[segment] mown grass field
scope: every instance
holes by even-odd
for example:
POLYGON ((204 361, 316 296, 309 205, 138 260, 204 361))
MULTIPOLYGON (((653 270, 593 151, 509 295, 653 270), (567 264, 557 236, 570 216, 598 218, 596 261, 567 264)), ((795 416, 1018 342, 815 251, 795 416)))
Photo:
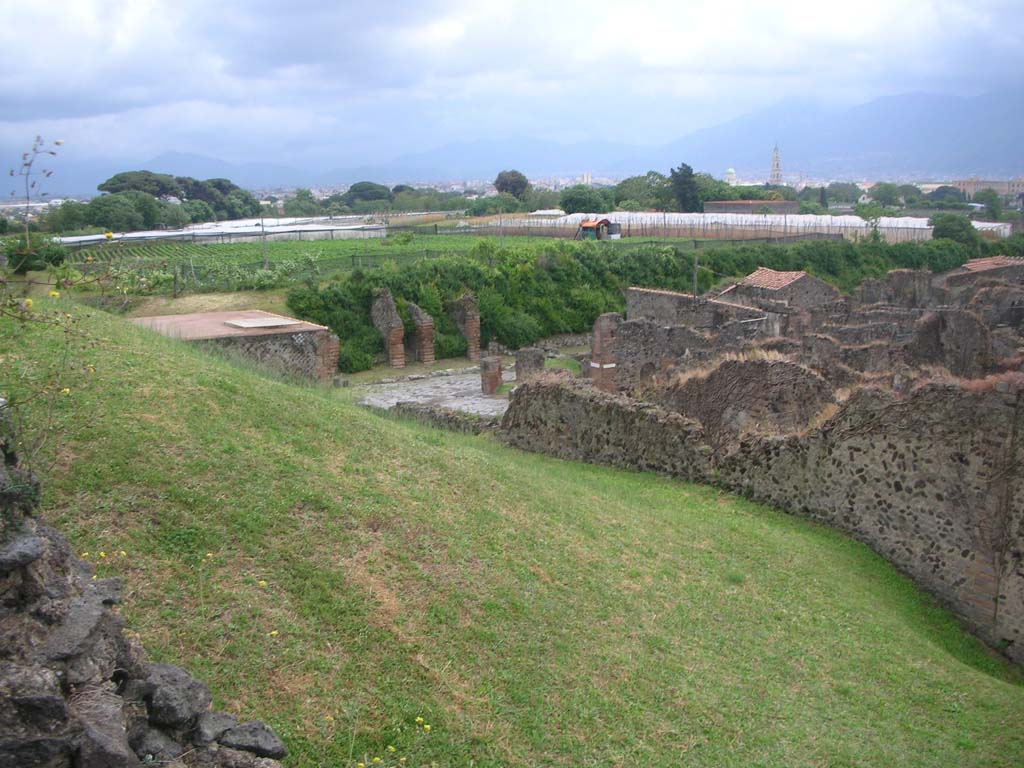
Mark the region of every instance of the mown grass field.
MULTIPOLYGON (((155 659, 186 665, 213 688, 216 706, 270 722, 291 748, 287 766, 352 766, 367 757, 410 766, 1015 766, 1024 765, 1024 684, 1021 672, 995 657, 878 556, 833 531, 708 488, 517 452, 491 438, 456 435, 375 415, 353 405, 350 392, 286 384, 129 325, 126 321, 68 305, 95 344, 73 351, 72 363, 96 367, 66 374, 39 465, 45 483, 43 516, 61 527, 100 572, 127 578, 124 613, 155 659)), ((53 333, 0 324, 5 385, 38 375, 61 351, 53 333)), ((33 406, 36 426, 50 423, 40 399, 33 406)))

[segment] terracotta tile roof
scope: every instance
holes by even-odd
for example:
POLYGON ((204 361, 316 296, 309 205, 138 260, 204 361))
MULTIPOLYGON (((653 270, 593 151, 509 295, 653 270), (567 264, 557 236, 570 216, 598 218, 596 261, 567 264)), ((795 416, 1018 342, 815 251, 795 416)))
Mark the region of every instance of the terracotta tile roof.
POLYGON ((803 271, 778 271, 763 267, 759 267, 756 271, 742 280, 740 284, 756 288, 770 290, 779 290, 786 287, 808 274, 803 271))
POLYGON ((976 272, 1014 266, 1024 266, 1024 258, 1014 257, 1010 257, 1003 255, 976 259, 967 262, 961 267, 969 272, 976 272))

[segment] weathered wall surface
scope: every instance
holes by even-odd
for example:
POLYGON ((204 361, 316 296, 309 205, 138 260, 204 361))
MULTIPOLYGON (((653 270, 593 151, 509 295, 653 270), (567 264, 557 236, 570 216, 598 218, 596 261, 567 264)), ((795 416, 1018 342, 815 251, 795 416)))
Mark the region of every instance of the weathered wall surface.
POLYGON ((786 305, 808 309, 834 302, 840 298, 840 293, 836 288, 822 280, 811 275, 805 275, 785 287, 772 290, 747 285, 740 281, 729 294, 730 299, 746 303, 752 303, 770 309, 764 302, 780 302, 786 305))
POLYGON ((16 465, 13 429, 0 404, 0 600, 0 765, 22 768, 133 768, 145 765, 194 766, 208 768, 280 768, 276 759, 285 756, 286 748, 270 728, 259 722, 240 723, 230 714, 211 711, 210 689, 179 666, 148 663, 141 647, 122 633, 123 622, 113 606, 121 600, 120 579, 94 579, 91 566, 76 558, 62 535, 33 518, 38 489, 31 477, 16 465))
POLYGON ((857 289, 856 298, 861 304, 884 304, 901 307, 916 308, 931 306, 936 300, 936 294, 933 288, 934 274, 927 270, 919 270, 902 269, 889 271, 883 279, 865 279, 857 289))
POLYGON ((755 432, 762 435, 783 434, 807 428, 818 414, 834 402, 832 387, 824 378, 804 366, 783 360, 766 359, 754 360, 725 359, 709 371, 656 390, 651 396, 654 401, 666 408, 697 420, 702 424, 707 441, 717 447, 733 444, 743 435, 755 432))
POLYGON ((666 373, 670 368, 705 360, 712 350, 711 341, 706 335, 685 326, 663 326, 651 320, 628 320, 618 325, 615 338, 614 357, 617 389, 630 391, 650 385, 657 375, 666 373))
POLYGON ((597 391, 584 383, 541 377, 516 389, 501 428, 506 440, 514 446, 567 458, 660 472, 718 485, 839 527, 872 547, 959 614, 976 633, 1020 663, 1024 661, 1024 409, 1021 380, 1001 381, 985 391, 972 392, 953 387, 927 386, 903 400, 863 389, 822 426, 799 436, 744 438, 733 451, 711 453, 701 423, 660 407, 597 391))
MULTIPOLYGON (((771 314, 760 308, 714 299, 699 298, 695 301, 691 295, 671 291, 631 287, 626 291, 627 315, 628 320, 645 319, 664 325, 684 325, 696 329, 714 329, 732 320, 757 320, 771 314)), ((771 318, 776 325, 782 322, 777 318, 771 318)))
POLYGON ((671 474, 698 482, 705 481, 709 471, 711 450, 704 442, 700 424, 689 418, 620 395, 602 392, 588 384, 559 375, 543 374, 516 388, 502 422, 502 433, 508 443, 524 449, 565 458, 671 474))
POLYGON ((338 337, 326 330, 324 331, 272 334, 252 336, 224 337, 196 342, 222 349, 233 350, 255 361, 284 372, 304 377, 325 380, 336 374, 340 348, 338 337))

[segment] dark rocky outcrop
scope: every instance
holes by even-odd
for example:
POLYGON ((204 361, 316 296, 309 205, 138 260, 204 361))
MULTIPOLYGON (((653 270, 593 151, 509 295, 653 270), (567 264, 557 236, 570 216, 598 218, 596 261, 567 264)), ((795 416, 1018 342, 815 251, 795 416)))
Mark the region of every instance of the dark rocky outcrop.
POLYGON ((0 446, 4 455, 0 479, 0 641, 0 765, 22 768, 128 768, 145 765, 206 766, 213 768, 272 768, 285 753, 284 746, 268 726, 258 723, 237 724, 231 716, 210 712, 210 689, 179 666, 147 663, 143 649, 122 632, 123 622, 116 610, 122 588, 118 579, 94 579, 91 567, 75 557, 63 536, 34 517, 39 488, 34 476, 17 463, 14 426, 0 400, 0 446))

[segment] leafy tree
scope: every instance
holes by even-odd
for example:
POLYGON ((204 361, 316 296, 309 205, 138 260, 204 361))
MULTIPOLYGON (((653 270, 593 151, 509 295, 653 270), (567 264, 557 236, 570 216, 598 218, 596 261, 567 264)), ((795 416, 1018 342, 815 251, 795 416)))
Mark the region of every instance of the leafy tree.
POLYGON ((560 207, 567 213, 597 213, 606 212, 610 206, 604 196, 597 190, 585 185, 579 184, 568 187, 562 191, 560 199, 560 207))
POLYGON ((718 200, 727 200, 736 199, 737 190, 723 181, 716 179, 709 174, 705 173, 696 173, 693 177, 698 189, 701 207, 703 211, 703 203, 707 201, 718 200))
POLYGON ((183 212, 187 214, 191 222, 196 223, 215 221, 216 217, 214 210, 208 203, 202 200, 187 200, 181 204, 183 212))
POLYGON ((191 218, 182 204, 178 204, 165 201, 159 201, 159 207, 158 222, 160 226, 170 229, 181 229, 187 226, 191 222, 191 218))
POLYGON ((321 211, 320 203, 313 197, 312 192, 308 189, 301 188, 297 189, 294 196, 285 200, 283 208, 285 215, 291 217, 300 217, 317 215, 321 211))
POLYGON ((87 218, 89 223, 106 229, 110 231, 136 231, 144 228, 144 219, 130 198, 126 197, 124 193, 104 195, 94 198, 87 204, 87 218))
POLYGON ((159 206, 156 199, 152 196, 140 191, 130 190, 116 194, 130 201, 141 217, 144 229, 155 229, 158 223, 160 212, 159 206))
POLYGON ((976 248, 980 246, 981 240, 979 233, 967 217, 952 213, 936 213, 929 221, 933 228, 933 239, 948 239, 976 248))
POLYGON ((406 192, 414 193, 416 190, 412 186, 404 184, 399 184, 391 188, 392 195, 396 196, 401 193, 406 192))
POLYGON ((903 201, 905 205, 913 205, 919 202, 923 199, 923 194, 918 186, 911 184, 903 184, 898 186, 898 192, 899 196, 903 201))
POLYGON ((87 222, 87 205, 74 200, 64 200, 61 205, 47 214, 46 221, 46 229, 51 232, 67 232, 83 228, 87 222))
POLYGON ((829 184, 826 189, 828 199, 835 202, 852 204, 857 202, 861 195, 861 190, 856 184, 847 182, 834 182, 829 184))
POLYGON ((702 204, 699 189, 692 168, 684 162, 677 168, 673 168, 670 173, 670 182, 679 210, 685 212, 695 212, 700 211, 702 204))
POLYGON ((467 213, 471 216, 482 216, 513 212, 520 210, 520 202, 509 193, 499 193, 501 194, 482 198, 472 201, 467 208, 467 213))
POLYGON ((943 185, 938 187, 927 195, 930 200, 937 203, 960 203, 964 202, 964 195, 958 188, 948 185, 943 185))
POLYGON ((990 188, 986 188, 978 191, 973 198, 973 202, 985 205, 987 216, 993 220, 997 220, 1001 217, 1003 208, 1002 199, 996 190, 990 188))
POLYGON ((894 207, 898 205, 900 197, 899 187, 894 184, 886 182, 878 182, 869 189, 869 194, 872 200, 885 207, 894 207))
POLYGON ((646 175, 630 177, 623 180, 613 188, 613 202, 620 207, 624 201, 633 201, 636 206, 633 210, 665 210, 672 206, 673 195, 668 180, 663 174, 650 170, 646 175))
POLYGON ((827 209, 821 206, 820 203, 812 201, 801 201, 799 211, 800 214, 824 215, 827 213, 827 209))
POLYGON ((392 198, 392 193, 390 189, 383 185, 367 181, 361 181, 352 185, 342 197, 345 204, 350 207, 355 207, 355 204, 362 202, 371 202, 390 201, 392 198))
POLYGON ((530 187, 530 184, 526 176, 517 170, 503 170, 497 176, 494 181, 495 189, 500 193, 507 193, 518 199, 522 199, 530 187))
POLYGON ((116 193, 128 191, 136 191, 143 192, 157 198, 172 197, 182 198, 182 187, 174 177, 167 174, 159 174, 146 170, 117 173, 96 187, 100 191, 110 193, 116 193))
POLYGON ((827 192, 825 187, 821 187, 819 190, 819 203, 820 207, 824 210, 828 210, 828 205, 827 192))

